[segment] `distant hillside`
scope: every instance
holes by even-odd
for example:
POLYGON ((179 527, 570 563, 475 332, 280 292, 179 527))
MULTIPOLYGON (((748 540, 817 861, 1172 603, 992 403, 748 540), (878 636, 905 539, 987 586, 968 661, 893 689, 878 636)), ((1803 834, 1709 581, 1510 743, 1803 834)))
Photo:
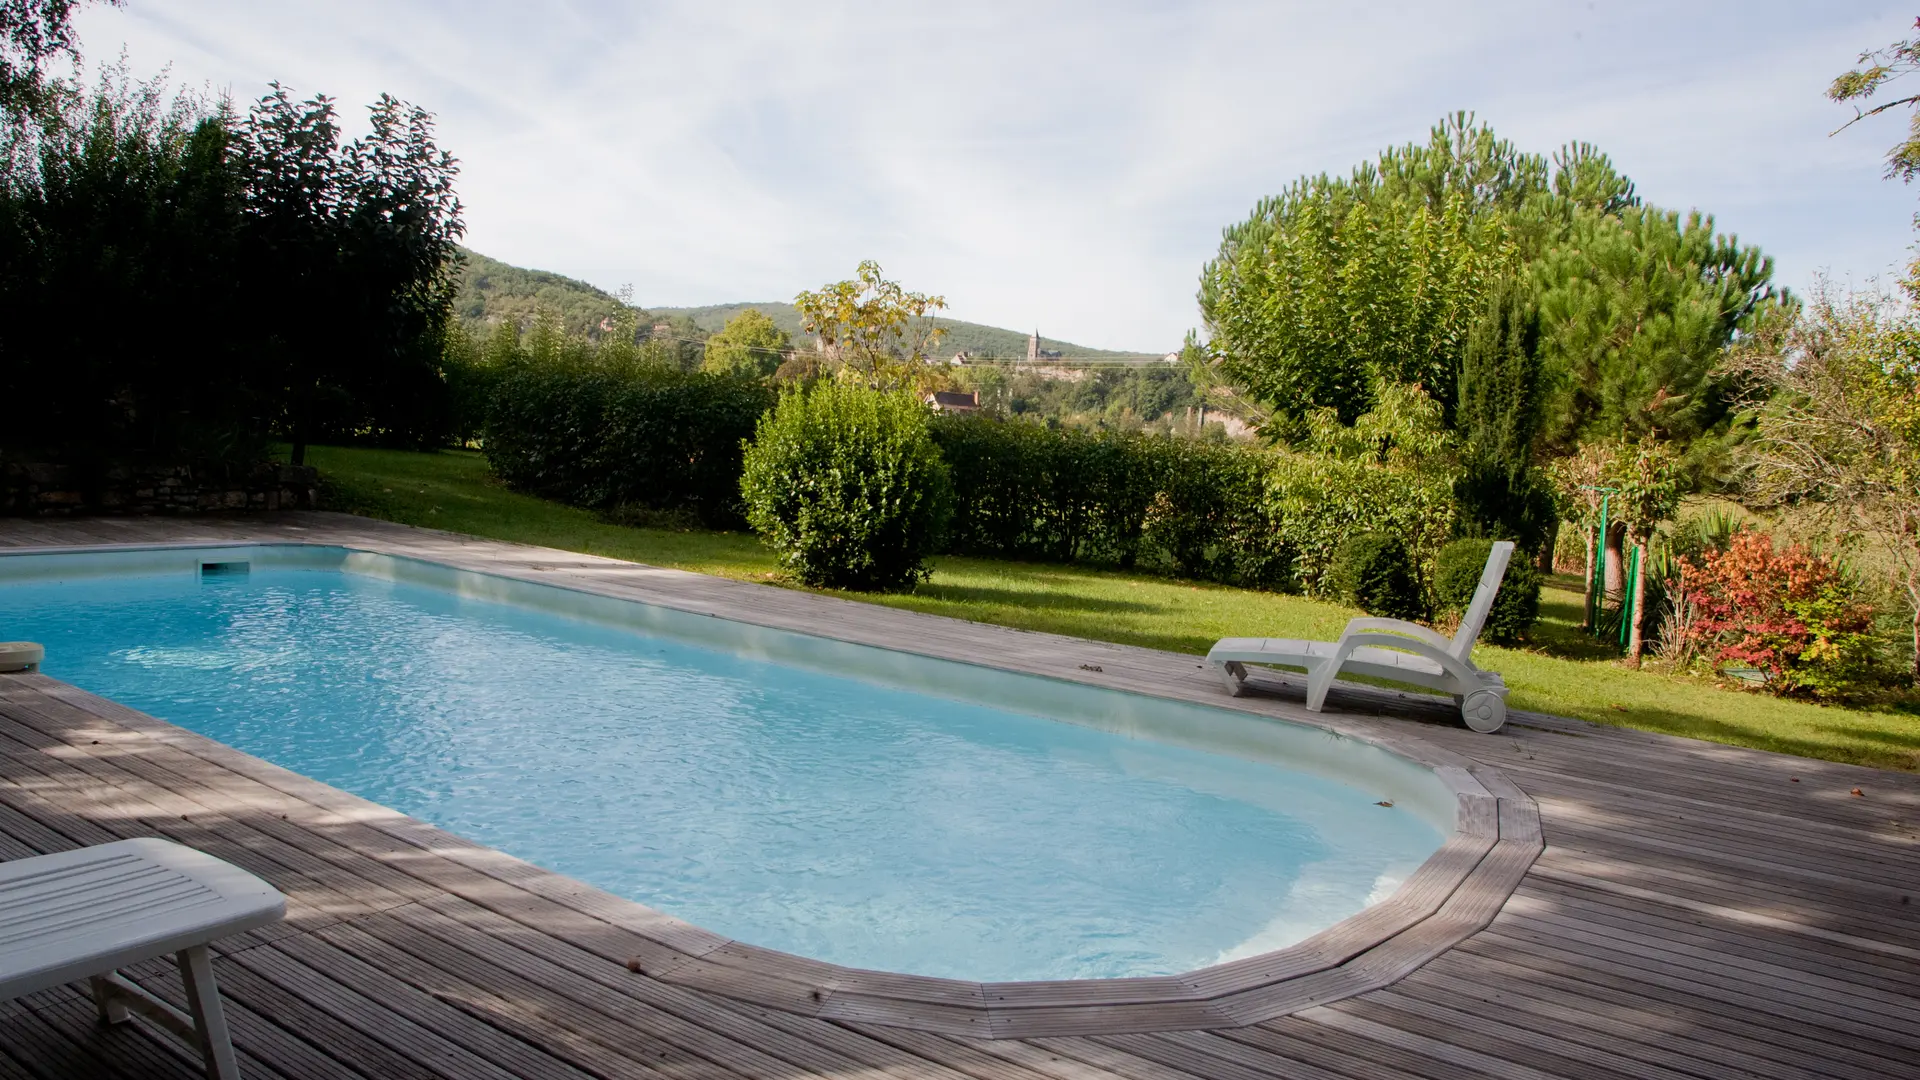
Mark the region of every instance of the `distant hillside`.
MULTIPOLYGON (((479 332, 505 318, 524 324, 541 309, 557 313, 567 331, 574 333, 596 333, 602 321, 621 309, 620 299, 588 283, 551 272, 520 268, 467 249, 455 302, 455 314, 470 331, 479 332)), ((687 307, 645 308, 642 313, 642 325, 665 322, 697 327, 703 335, 719 331, 730 318, 749 308, 758 308, 798 342, 805 340, 797 310, 788 302, 770 301, 687 307)), ((943 357, 963 350, 974 356, 1025 358, 1029 333, 943 318, 936 322, 947 330, 937 349, 943 357)), ((1140 355, 1093 349, 1042 336, 1040 348, 1074 357, 1113 357, 1140 355)))
MULTIPOLYGON (((941 317, 935 323, 947 330, 937 347, 939 355, 946 356, 958 351, 965 351, 974 356, 1025 358, 1030 332, 1011 330, 941 317)), ((684 316, 709 333, 718 331, 729 319, 749 308, 759 309, 798 342, 804 338, 798 311, 789 303, 777 301, 750 303, 745 302, 695 307, 649 308, 656 316, 684 316)), ((1042 336, 1040 344, 1042 349, 1077 357, 1118 357, 1143 355, 1094 349, 1042 336)))
POLYGON ((556 312, 569 333, 596 332, 602 320, 622 309, 621 300, 590 284, 550 272, 519 268, 466 249, 455 305, 455 314, 470 330, 479 331, 500 320, 509 318, 524 323, 540 310, 556 312))

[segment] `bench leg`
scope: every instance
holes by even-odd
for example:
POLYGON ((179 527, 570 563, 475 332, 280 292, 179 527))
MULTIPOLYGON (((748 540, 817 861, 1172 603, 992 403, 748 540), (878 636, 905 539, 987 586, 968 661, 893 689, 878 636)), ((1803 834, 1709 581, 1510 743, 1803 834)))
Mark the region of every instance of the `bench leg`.
POLYGON ((183 979, 197 1038, 209 1080, 239 1080, 239 1071, 221 1005, 207 947, 203 945, 182 950, 175 957, 183 979))
POLYGON ((124 1000, 110 990, 108 976, 91 976, 88 981, 100 1021, 109 1024, 117 1024, 125 1022, 131 1018, 131 1014, 124 1000))

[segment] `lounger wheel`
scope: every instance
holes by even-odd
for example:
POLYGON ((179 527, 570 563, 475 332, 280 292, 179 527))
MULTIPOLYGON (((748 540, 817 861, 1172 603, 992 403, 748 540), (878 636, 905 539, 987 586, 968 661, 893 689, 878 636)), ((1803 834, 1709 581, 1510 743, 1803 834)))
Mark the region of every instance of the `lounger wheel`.
POLYGON ((1489 734, 1496 732, 1504 726, 1506 715, 1504 697, 1499 692, 1489 689, 1479 689, 1466 694, 1461 704, 1461 714, 1466 725, 1475 732, 1489 734))
POLYGON ((1245 681, 1247 673, 1244 664, 1238 661, 1226 661, 1221 667, 1226 687, 1230 695, 1236 697, 1244 696, 1245 691, 1245 681))

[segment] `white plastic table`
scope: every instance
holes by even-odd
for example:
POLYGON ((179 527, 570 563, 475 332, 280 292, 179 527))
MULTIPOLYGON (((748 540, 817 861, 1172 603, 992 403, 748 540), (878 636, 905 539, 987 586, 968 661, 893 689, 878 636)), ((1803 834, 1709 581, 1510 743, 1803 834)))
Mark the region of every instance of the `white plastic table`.
POLYGON ((131 839, 72 851, 0 862, 0 1001, 87 978, 103 1021, 118 1024, 135 1011, 200 1047, 209 1077, 232 1080, 239 1075, 207 950, 209 941, 277 921, 285 915, 285 898, 263 880, 211 856, 161 839, 131 839), (186 1015, 117 974, 118 969, 167 953, 175 954, 191 1009, 186 1015))

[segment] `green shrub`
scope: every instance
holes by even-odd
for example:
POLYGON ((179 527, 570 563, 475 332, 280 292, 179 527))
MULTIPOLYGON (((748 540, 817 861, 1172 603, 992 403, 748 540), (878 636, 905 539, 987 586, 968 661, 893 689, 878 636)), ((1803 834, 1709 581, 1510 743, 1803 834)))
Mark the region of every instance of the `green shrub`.
MULTIPOLYGON (((1538 620, 1542 582, 1539 572, 1523 552, 1515 550, 1481 632, 1481 639, 1503 645, 1516 644, 1538 620)), ((1493 540, 1469 538, 1450 542, 1438 553, 1434 578, 1435 610, 1440 617, 1457 619, 1466 611, 1482 576, 1493 540)))
POLYGON ((771 389, 731 376, 683 372, 661 365, 640 365, 623 370, 587 365, 521 363, 492 375, 484 450, 495 475, 516 489, 589 509, 634 508, 689 511, 708 527, 736 527, 744 521, 738 496, 743 444, 774 400, 771 389))
POLYGON ((952 497, 948 469, 930 435, 928 410, 908 393, 884 393, 846 384, 824 383, 783 397, 774 411, 760 420, 753 442, 746 448, 741 485, 749 523, 776 548, 781 565, 807 585, 865 591, 908 590, 929 574, 926 559, 934 552, 950 512, 952 497))
POLYGON ((1409 620, 1423 618, 1426 613, 1425 598, 1413 558, 1401 536, 1387 532, 1367 532, 1352 536, 1340 546, 1330 574, 1330 586, 1337 597, 1374 615, 1409 620))
POLYGON ((1310 596, 1343 597, 1332 577, 1344 539, 1365 533, 1384 531, 1402 539, 1417 570, 1426 568, 1451 531, 1455 509, 1449 476, 1363 460, 1301 453, 1278 455, 1266 475, 1261 509, 1274 524, 1275 539, 1288 553, 1295 585, 1310 596))

